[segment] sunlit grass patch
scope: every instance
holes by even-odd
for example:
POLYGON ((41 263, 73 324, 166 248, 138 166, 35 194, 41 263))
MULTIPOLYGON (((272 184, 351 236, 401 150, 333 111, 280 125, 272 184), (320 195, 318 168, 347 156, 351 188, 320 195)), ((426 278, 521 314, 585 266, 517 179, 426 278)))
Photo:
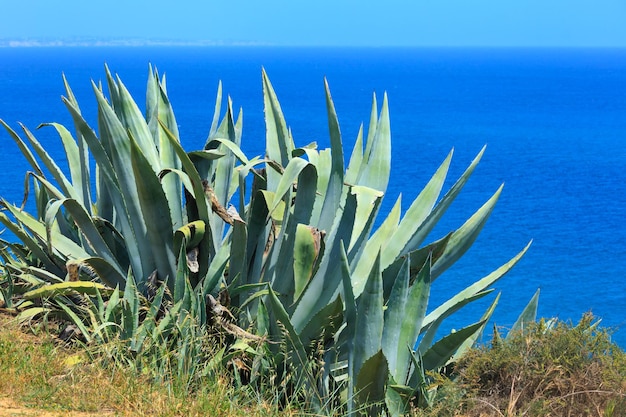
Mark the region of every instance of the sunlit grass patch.
POLYGON ((227 382, 226 378, 206 379, 197 390, 190 392, 176 385, 175 381, 171 384, 156 384, 147 376, 142 376, 130 370, 111 367, 104 368, 100 361, 91 362, 84 359, 88 357, 81 348, 69 348, 59 343, 55 337, 42 331, 35 335, 23 331, 10 318, 0 315, 0 392, 14 402, 30 408, 62 412, 82 412, 117 415, 200 416, 206 415, 227 416, 287 416, 296 415, 298 411, 280 410, 268 401, 248 395, 245 391, 236 392, 227 382), (83 358, 78 364, 72 365, 77 355, 83 358))

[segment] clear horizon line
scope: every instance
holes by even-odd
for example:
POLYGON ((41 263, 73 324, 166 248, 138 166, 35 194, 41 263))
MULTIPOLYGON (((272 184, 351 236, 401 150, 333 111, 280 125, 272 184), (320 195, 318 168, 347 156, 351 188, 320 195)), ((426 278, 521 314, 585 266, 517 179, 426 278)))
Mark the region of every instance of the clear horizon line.
POLYGON ((31 38, 12 39, 8 38, 0 38, 0 48, 73 47, 143 47, 147 46, 196 47, 243 47, 248 46, 271 47, 300 47, 307 48, 311 47, 336 48, 494 48, 547 49, 551 48, 574 49, 625 49, 626 45, 562 45, 556 44, 552 45, 494 44, 426 44, 404 45, 365 45, 337 44, 333 45, 323 44, 280 44, 265 42, 241 41, 206 40, 177 40, 171 39, 149 40, 141 38, 97 39, 87 37, 83 38, 61 38, 57 39, 31 38))

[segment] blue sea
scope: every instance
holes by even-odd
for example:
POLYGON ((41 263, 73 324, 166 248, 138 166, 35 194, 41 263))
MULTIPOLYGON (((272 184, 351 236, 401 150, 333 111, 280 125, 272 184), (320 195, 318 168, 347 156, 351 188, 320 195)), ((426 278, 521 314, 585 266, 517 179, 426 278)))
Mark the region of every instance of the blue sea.
MULTIPOLYGON (((34 130, 39 123, 57 121, 71 126, 71 121, 59 97, 64 93, 62 73, 66 75, 88 120, 95 126, 95 102, 90 81, 103 81, 105 61, 143 104, 149 63, 166 75, 168 91, 177 117, 184 146, 190 151, 203 145, 210 126, 217 86, 221 80, 236 109, 244 108, 243 148, 250 156, 263 153, 264 135, 261 68, 265 67, 276 90, 297 145, 317 141, 322 147, 328 144, 323 79, 328 78, 346 146, 352 147, 361 122, 367 126, 373 94, 389 93, 392 132, 392 178, 383 209, 386 213, 401 192, 405 210, 452 148, 455 152, 448 183, 452 183, 486 143, 487 151, 474 175, 436 230, 433 239, 459 226, 504 182, 504 192, 482 234, 461 261, 433 283, 432 307, 507 261, 533 239, 528 255, 494 287, 503 294, 493 319, 498 326, 509 327, 536 290, 541 288, 539 315, 575 322, 588 310, 602 319, 602 324, 615 329, 614 340, 626 347, 626 49, 348 49, 237 47, 101 48, 0 48, 0 117, 17 129, 17 121, 34 130)), ((21 202, 26 165, 7 133, 0 132, 1 197, 21 202)), ((468 308, 451 319, 450 328, 458 328, 477 320, 490 300, 468 308)), ((60 142, 50 129, 41 129, 36 136, 60 158, 60 142)))

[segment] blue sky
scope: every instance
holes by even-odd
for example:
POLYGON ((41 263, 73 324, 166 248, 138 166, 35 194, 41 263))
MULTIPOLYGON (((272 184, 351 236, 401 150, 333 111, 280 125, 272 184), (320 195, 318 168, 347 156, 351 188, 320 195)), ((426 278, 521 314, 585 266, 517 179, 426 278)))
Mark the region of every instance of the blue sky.
POLYGON ((95 1, 83 0, 0 0, 0 39, 68 39, 72 38, 198 41, 292 45, 391 46, 591 46, 626 47, 626 0, 389 0, 381 1, 333 0, 305 1, 291 0, 168 1, 122 0, 95 1))

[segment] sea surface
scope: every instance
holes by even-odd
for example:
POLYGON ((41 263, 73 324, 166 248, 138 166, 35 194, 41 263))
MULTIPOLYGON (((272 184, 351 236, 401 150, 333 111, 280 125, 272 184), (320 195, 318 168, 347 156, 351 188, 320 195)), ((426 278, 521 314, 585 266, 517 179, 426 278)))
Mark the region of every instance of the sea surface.
MULTIPOLYGON (((59 98, 64 92, 62 73, 67 77, 88 121, 95 125, 95 102, 90 81, 103 82, 105 62, 143 106, 149 63, 166 75, 168 91, 179 123, 182 141, 187 151, 201 148, 208 134, 219 80, 236 108, 244 111, 243 149, 250 156, 263 153, 264 135, 261 69, 265 68, 277 92, 297 146, 316 141, 324 148, 328 143, 323 81, 328 78, 346 146, 351 148, 361 123, 368 123, 373 92, 381 102, 384 91, 389 95, 392 135, 392 177, 382 213, 386 213, 401 192, 405 210, 452 148, 454 152, 448 188, 485 144, 488 148, 474 175, 433 234, 431 241, 460 226, 504 182, 504 191, 486 227, 468 254, 433 284, 431 303, 432 308, 510 259, 532 239, 532 247, 519 264, 494 287, 502 294, 494 319, 496 326, 509 327, 537 289, 541 289, 539 315, 575 322, 589 310, 615 331, 614 340, 626 347, 626 49, 348 49, 243 47, 99 48, 0 48, 0 117, 16 129, 19 121, 33 131, 41 123, 55 121, 71 126, 70 118, 59 98)), ((16 203, 22 200, 26 163, 6 132, 0 132, 0 196, 16 203)), ((476 321, 493 297, 464 310, 450 319, 449 329, 458 328, 476 321)), ((35 132, 52 154, 61 159, 60 142, 48 127, 35 132)))

